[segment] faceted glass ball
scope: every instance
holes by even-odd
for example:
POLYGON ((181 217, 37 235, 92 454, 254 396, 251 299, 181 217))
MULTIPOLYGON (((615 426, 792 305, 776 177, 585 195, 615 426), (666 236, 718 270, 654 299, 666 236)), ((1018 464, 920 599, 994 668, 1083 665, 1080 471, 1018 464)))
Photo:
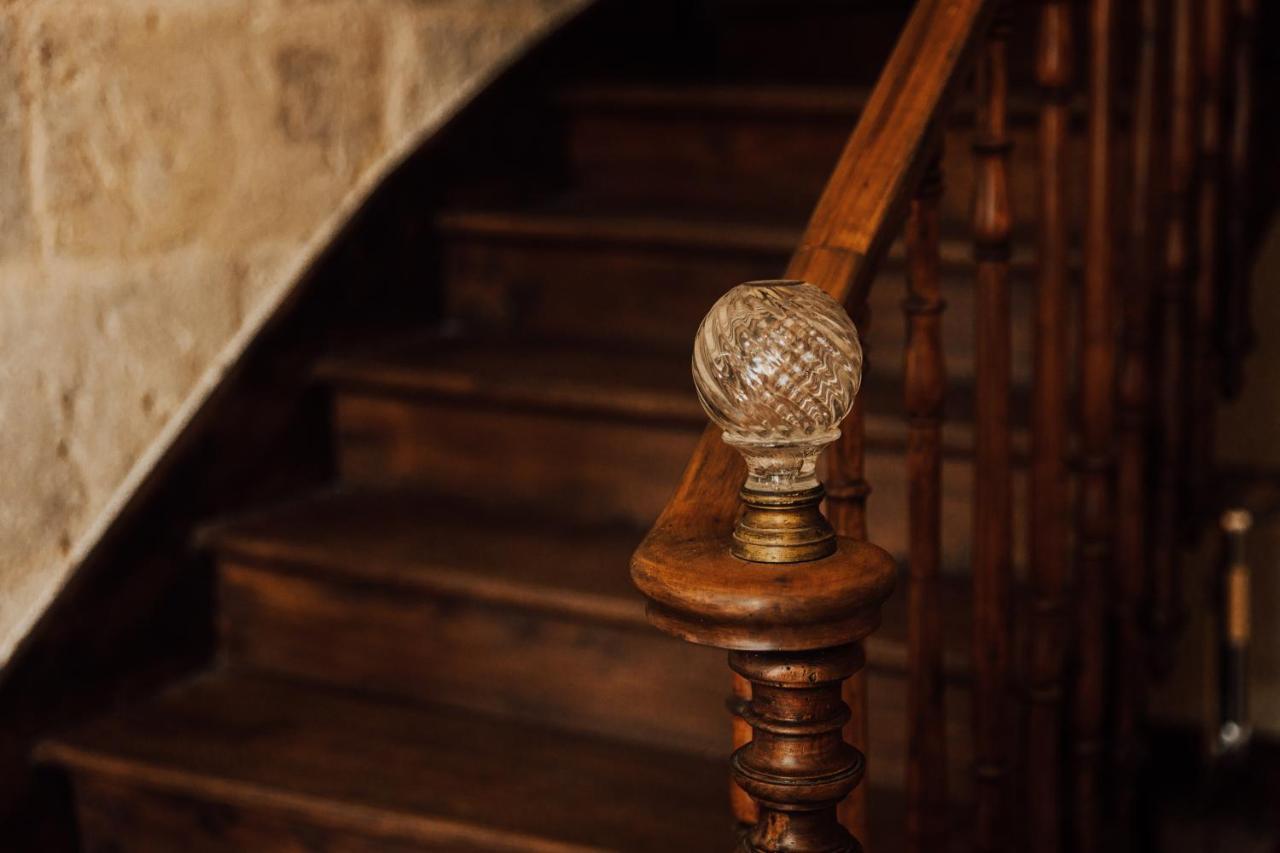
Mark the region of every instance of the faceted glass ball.
POLYGON ((725 441, 741 449, 747 459, 753 485, 775 490, 816 482, 812 469, 821 448, 839 436, 838 427, 851 408, 861 383, 862 352, 856 328, 842 307, 822 290, 808 283, 796 281, 759 281, 738 285, 719 299, 702 321, 694 344, 693 375, 700 401, 712 420, 724 430, 725 441))

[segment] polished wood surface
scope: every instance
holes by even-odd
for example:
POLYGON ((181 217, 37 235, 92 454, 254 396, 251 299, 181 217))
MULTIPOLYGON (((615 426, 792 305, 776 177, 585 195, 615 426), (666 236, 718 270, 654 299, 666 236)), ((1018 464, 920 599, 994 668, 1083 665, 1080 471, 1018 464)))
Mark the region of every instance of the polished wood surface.
POLYGON ((857 853, 863 848, 837 818, 837 808, 861 779, 866 765, 862 754, 845 740, 844 729, 851 712, 842 697, 842 683, 865 663, 860 645, 852 644, 809 653, 736 651, 729 655, 730 668, 751 683, 752 700, 742 714, 753 730, 751 742, 734 752, 731 762, 735 780, 759 804, 759 819, 746 835, 742 849, 751 853, 792 853, 798 851, 857 853))
POLYGON ((1041 188, 1038 210, 1039 277, 1037 283, 1035 326, 1035 376, 1032 407, 1032 461, 1030 485, 1030 521, 1031 581, 1035 592, 1031 623, 1032 644, 1028 663, 1026 767, 1026 839, 1048 853, 1061 849, 1064 811, 1061 780, 1065 658, 1068 620, 1069 547, 1068 543, 1069 489, 1067 466, 1069 423, 1067 407, 1069 327, 1062 319, 1069 315, 1071 227, 1068 192, 1072 163, 1067 145, 1075 71, 1075 45, 1071 4, 1065 0, 1047 0, 1041 5, 1036 73, 1043 95, 1038 145, 1041 188))
POLYGON ((944 848, 947 836, 947 775, 945 689, 943 666, 942 605, 939 584, 941 565, 941 440, 946 374, 941 338, 942 315, 945 307, 939 288, 939 200, 944 192, 940 153, 927 171, 913 201, 906 226, 908 262, 908 291, 902 307, 909 327, 904 369, 905 405, 908 428, 907 466, 909 483, 908 618, 908 741, 910 748, 907 782, 907 836, 909 852, 944 848))
POLYGON ((1012 610, 1012 498, 1010 424, 1010 386, 1011 358, 1008 265, 1012 219, 1007 193, 1010 144, 1007 134, 1008 52, 1009 22, 1004 9, 977 60, 976 86, 979 120, 973 146, 979 175, 973 209, 976 271, 975 358, 977 377, 975 388, 976 467, 983 474, 974 480, 972 565, 974 592, 974 631, 975 851, 996 851, 1008 843, 1011 816, 1009 796, 1012 654, 1012 632, 1008 617, 1012 610))
POLYGON ((1107 585, 1114 569, 1112 543, 1114 528, 1112 481, 1116 383, 1114 309, 1116 298, 1113 186, 1117 171, 1113 160, 1116 14, 1112 0, 1092 0, 1089 17, 1089 97, 1088 205, 1084 236, 1084 278, 1081 294, 1080 445, 1080 489, 1077 538, 1076 677, 1073 720, 1074 844, 1081 849, 1095 849, 1102 843, 1101 808, 1103 730, 1106 701, 1106 670, 1109 653, 1107 585))
MULTIPOLYGON (((42 754, 82 773, 206 804, 198 809, 185 805, 181 827, 206 850, 221 850, 262 837, 258 850, 289 849, 307 837, 306 825, 329 827, 364 837, 367 845, 390 842, 427 849, 500 850, 729 850, 733 835, 723 816, 721 762, 529 725, 520 725, 448 708, 387 703, 339 691, 244 674, 210 675, 67 737, 42 754), (289 833, 277 823, 284 818, 304 826, 289 833), (226 827, 224 836, 208 839, 208 825, 226 827)), ((139 849, 133 839, 146 837, 123 810, 94 826, 93 848, 139 849)))

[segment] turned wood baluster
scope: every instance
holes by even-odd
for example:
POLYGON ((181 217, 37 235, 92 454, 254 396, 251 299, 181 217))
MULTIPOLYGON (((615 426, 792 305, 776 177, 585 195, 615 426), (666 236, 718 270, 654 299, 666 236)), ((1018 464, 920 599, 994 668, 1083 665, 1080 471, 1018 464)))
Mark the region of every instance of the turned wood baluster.
POLYGON ((977 120, 974 150, 978 160, 974 221, 976 258, 975 429, 975 461, 972 566, 974 591, 973 639, 975 759, 975 840, 978 851, 1003 849, 1009 828, 1008 789, 1010 711, 1008 705, 1011 658, 1011 571, 1012 528, 1011 514, 1010 373, 1011 362, 1009 278, 1011 215, 1007 182, 1011 147, 1007 126, 1007 45, 1010 31, 1007 6, 1001 9, 977 61, 977 120))
POLYGON ((1153 363, 1158 371, 1158 400, 1159 428, 1156 437, 1155 490, 1151 539, 1148 550, 1152 566, 1150 616, 1152 634, 1148 649, 1153 669, 1158 677, 1168 673, 1171 643, 1184 618, 1181 586, 1178 523, 1185 441, 1183 400, 1186 387, 1184 354, 1189 291, 1191 198, 1194 164, 1195 36, 1197 0, 1173 0, 1171 19, 1169 148, 1167 204, 1167 229, 1164 240, 1164 266, 1158 313, 1159 338, 1153 363))
POLYGON ((941 435, 945 381, 941 321, 945 304, 940 295, 939 202, 943 190, 940 154, 931 164, 913 200, 905 231, 908 294, 903 306, 907 324, 905 364, 905 406, 908 424, 907 459, 909 496, 908 681, 907 850, 930 851, 946 847, 947 805, 943 652, 939 582, 941 555, 941 435))
POLYGON ((852 853, 861 848, 836 817, 837 806, 859 782, 864 770, 864 758, 842 734, 851 712, 842 697, 842 682, 863 667, 863 655, 860 643, 837 648, 804 653, 733 651, 728 658, 732 669, 751 683, 752 698, 743 715, 754 731, 750 744, 734 753, 732 764, 735 779, 759 804, 759 818, 745 848, 753 851, 838 851, 852 853))
POLYGON ((1227 0, 1203 0, 1199 34, 1200 88, 1199 162, 1197 187, 1196 258, 1191 317, 1191 348, 1187 374, 1190 380, 1189 413, 1187 504, 1183 517, 1183 532, 1191 539, 1197 537, 1208 508, 1206 502, 1213 453, 1216 380, 1215 318, 1218 299, 1217 289, 1222 271, 1220 248, 1223 157, 1222 146, 1223 127, 1222 108, 1227 17, 1227 0))
POLYGON ((1251 191, 1252 137, 1255 108, 1253 78, 1256 52, 1257 0, 1236 0, 1232 32, 1232 114, 1229 149, 1229 201, 1226 212, 1227 243, 1226 248, 1227 281, 1223 320, 1219 325, 1221 337, 1219 348, 1222 367, 1222 386, 1227 397, 1235 397, 1242 387, 1242 361, 1254 348, 1255 336, 1250 315, 1249 251, 1250 239, 1248 232, 1253 195, 1251 191))
POLYGON ((1073 74, 1072 3, 1068 0, 1046 0, 1041 7, 1036 73, 1042 92, 1039 138, 1040 201, 1032 411, 1032 458, 1030 476, 1030 532, 1031 580, 1034 593, 1029 664, 1027 732, 1027 846, 1052 853, 1060 848, 1062 831, 1061 750, 1066 591, 1068 578, 1068 491, 1067 344, 1069 223, 1066 198, 1070 173, 1067 154, 1073 74))
POLYGON ((1092 0, 1089 18, 1090 52, 1087 204, 1084 243, 1084 275, 1081 316, 1080 426, 1081 430, 1077 634, 1078 664, 1075 703, 1075 741, 1074 745, 1076 848, 1090 851, 1100 847, 1099 791, 1102 727, 1104 722, 1107 649, 1107 604, 1104 591, 1112 568, 1112 448, 1115 412, 1115 353, 1113 249, 1112 238, 1116 223, 1112 213, 1115 173, 1112 160, 1113 60, 1114 10, 1112 0, 1092 0))
POLYGON ((1161 3, 1157 0, 1142 0, 1139 7, 1138 60, 1132 135, 1131 179, 1121 361, 1120 365, 1116 492, 1115 584, 1117 659, 1113 680, 1115 697, 1114 728, 1117 768, 1115 791, 1124 827, 1131 815, 1139 754, 1146 660, 1141 609, 1148 582, 1147 524, 1149 517, 1147 482, 1150 344, 1156 258, 1154 183, 1155 174, 1158 41, 1161 3))
MULTIPOLYGON (((829 449, 825 456, 827 472, 827 502, 829 519, 837 534, 859 541, 867 541, 866 505, 872 489, 864 477, 865 451, 864 397, 859 397, 841 429, 841 436, 829 449)), ((845 731, 846 740, 866 756, 869 745, 866 672, 860 669, 845 682, 844 699, 851 712, 845 731)), ((868 850, 871 846, 867 804, 867 784, 856 787, 839 809, 839 820, 868 850)), ((865 342, 871 321, 869 305, 856 306, 852 314, 865 342)), ((864 373, 866 369, 867 352, 864 344, 864 373)))

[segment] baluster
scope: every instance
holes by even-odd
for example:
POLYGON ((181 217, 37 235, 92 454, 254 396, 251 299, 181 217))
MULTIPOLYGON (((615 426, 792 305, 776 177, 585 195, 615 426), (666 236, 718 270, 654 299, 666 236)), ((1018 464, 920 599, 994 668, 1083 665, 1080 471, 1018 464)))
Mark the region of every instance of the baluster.
POLYGON ((1226 252, 1227 274, 1224 316, 1220 325, 1222 340, 1220 344, 1223 392, 1233 399, 1242 387, 1242 360, 1253 350, 1255 339, 1250 312, 1250 287, 1249 272, 1250 237, 1248 233, 1253 195, 1251 191, 1252 137, 1255 110, 1253 80, 1256 51, 1257 0, 1236 0, 1232 34, 1232 55, 1234 59, 1232 74, 1233 104, 1229 149, 1230 197, 1226 212, 1227 241, 1226 252))
POLYGON ((945 305, 940 293, 939 202, 943 189, 940 153, 931 163, 912 203, 905 231, 908 294, 903 305, 908 333, 905 357, 905 406, 908 424, 907 463, 909 484, 908 689, 907 843, 910 851, 940 850, 946 845, 948 804, 947 799, 943 651, 939 583, 941 555, 941 433, 946 373, 941 338, 941 318, 945 305))
POLYGON ((1200 30, 1200 111, 1196 238, 1197 249, 1192 301, 1190 362, 1186 368, 1190 380, 1188 457, 1187 504, 1183 519, 1183 531, 1191 540, 1197 537, 1206 514, 1206 500, 1213 454, 1216 378, 1215 317, 1218 299, 1217 288, 1222 270, 1219 236, 1221 228, 1222 135, 1223 131, 1222 107, 1227 0, 1203 0, 1200 30))
POLYGON ((1158 43, 1160 0, 1141 0, 1139 10, 1138 63, 1132 139, 1131 192, 1128 227, 1129 245, 1124 303, 1119 392, 1117 477, 1116 482, 1116 618, 1118 654, 1114 677, 1116 703, 1114 737, 1117 750, 1117 781, 1115 787, 1124 829, 1130 817, 1140 751, 1138 745, 1144 696, 1145 657, 1141 607, 1147 584, 1146 524, 1150 516, 1147 501, 1147 452, 1151 326, 1156 245, 1151 225, 1155 217, 1154 194, 1158 43))
MULTIPOLYGON (((841 435, 825 454, 827 473, 827 505, 831 524, 837 534, 858 541, 867 541, 866 505, 872 489, 864 477, 865 445, 864 398, 858 397, 841 430, 841 435)), ((844 700, 852 712, 844 731, 846 740, 867 757, 869 748, 866 672, 860 669, 844 683, 844 700)), ((871 843, 866 797, 868 786, 864 784, 855 787, 838 811, 841 823, 862 842, 864 849, 870 849, 871 843)), ((864 338, 869 333, 870 307, 864 304, 854 309, 853 314, 864 338)), ((864 371, 867 354, 864 349, 864 371)))
POLYGON ((1165 236, 1163 281, 1160 294, 1158 355, 1154 362, 1159 371, 1159 425, 1155 479, 1155 503, 1150 548, 1152 571, 1151 615, 1152 635, 1148 646, 1156 676, 1166 675, 1170 665, 1170 646, 1184 619, 1180 574, 1178 519, 1185 444, 1183 398, 1186 383, 1184 355, 1185 328, 1189 290, 1191 198, 1195 143, 1193 116, 1195 93, 1195 54, 1192 43, 1196 29, 1196 0, 1174 0, 1172 7, 1167 231, 1165 236))
POLYGON ((1112 566, 1111 486, 1112 450, 1115 409, 1115 339, 1113 321, 1113 232, 1112 199, 1115 175, 1111 158, 1114 12, 1112 0, 1092 0, 1089 25, 1090 51, 1087 209, 1084 240, 1085 259, 1081 317, 1081 492, 1079 526, 1077 642, 1078 664, 1075 710, 1075 782, 1076 848, 1094 851, 1100 846, 1099 787, 1107 654, 1105 586, 1112 566))
POLYGON ((1009 707, 1008 700, 1011 659, 1011 454, 1009 412, 1011 354, 1009 289, 1008 285, 1011 221, 1007 180, 1011 147, 1007 126, 1007 44, 1009 36, 1008 6, 1003 5, 977 61, 977 118, 974 149, 978 161, 974 221, 976 260, 975 427, 974 490, 972 566, 974 592, 973 641, 975 757, 975 845, 980 852, 1004 847, 1008 830, 1009 707))
POLYGON ((1042 91, 1039 138, 1040 203, 1032 413, 1032 458, 1030 476, 1030 532, 1031 580, 1034 592, 1027 715, 1027 831, 1031 847, 1053 853, 1061 844, 1061 749, 1066 588, 1068 577, 1068 501, 1067 336, 1069 225, 1066 199, 1069 171, 1067 153, 1073 73, 1072 3, 1068 0, 1047 0, 1042 4, 1036 71, 1042 91))

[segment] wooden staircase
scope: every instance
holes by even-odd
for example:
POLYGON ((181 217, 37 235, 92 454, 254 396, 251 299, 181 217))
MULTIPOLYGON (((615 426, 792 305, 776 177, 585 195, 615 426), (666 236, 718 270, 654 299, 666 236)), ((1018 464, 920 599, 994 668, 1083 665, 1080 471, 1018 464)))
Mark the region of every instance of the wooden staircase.
MULTIPOLYGON (((445 319, 404 338, 369 341, 316 363, 314 380, 330 391, 338 481, 321 493, 211 523, 198 538, 217 560, 217 666, 152 699, 42 744, 40 758, 66 768, 74 782, 82 846, 90 851, 729 850, 735 833, 727 806, 728 678, 722 651, 685 645, 651 630, 627 572, 628 558, 667 499, 706 422, 689 380, 688 349, 699 317, 721 292, 738 282, 779 275, 865 98, 866 83, 672 79, 579 82, 545 94, 546 115, 564 129, 547 191, 459 192, 434 218, 440 266, 445 319)), ((947 131, 948 202, 943 209, 944 340, 949 376, 943 495, 950 789, 963 804, 970 785, 968 547, 972 488, 973 268, 967 234, 971 126, 963 108, 947 131)), ((866 395, 870 524, 876 542, 900 558, 907 552, 902 389, 902 264, 895 249, 873 293, 866 395)), ((872 840, 890 850, 902 830, 900 799, 907 757, 904 598, 897 596, 868 644, 872 840)), ((1024 395, 1030 367, 1030 252, 1020 242, 1012 259, 1015 377, 1024 395)), ((1033 119, 1014 104, 1014 149, 1032 157, 1033 119)), ((1032 212, 1034 185, 1014 183, 1014 205, 1032 212)))

